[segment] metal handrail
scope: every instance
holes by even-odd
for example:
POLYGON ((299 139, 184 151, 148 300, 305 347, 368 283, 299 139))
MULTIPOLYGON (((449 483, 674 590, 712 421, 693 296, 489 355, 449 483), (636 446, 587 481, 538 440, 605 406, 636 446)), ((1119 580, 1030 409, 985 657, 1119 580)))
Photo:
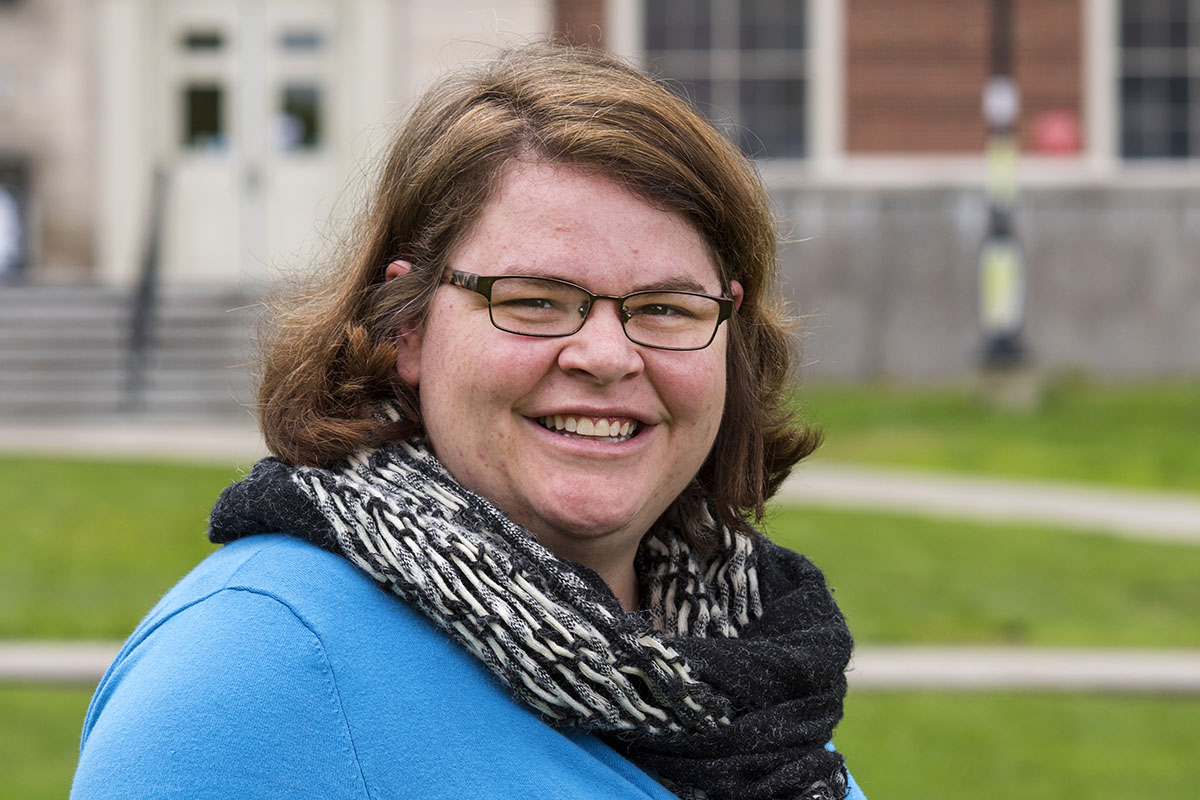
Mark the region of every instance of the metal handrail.
POLYGON ((122 405, 124 410, 132 412, 144 411, 146 403, 147 376, 152 342, 152 329, 159 296, 159 279, 161 268, 161 253, 162 233, 165 217, 164 210, 168 189, 168 172, 163 166, 154 169, 149 214, 150 221, 137 284, 131 299, 129 334, 127 350, 125 390, 122 405))

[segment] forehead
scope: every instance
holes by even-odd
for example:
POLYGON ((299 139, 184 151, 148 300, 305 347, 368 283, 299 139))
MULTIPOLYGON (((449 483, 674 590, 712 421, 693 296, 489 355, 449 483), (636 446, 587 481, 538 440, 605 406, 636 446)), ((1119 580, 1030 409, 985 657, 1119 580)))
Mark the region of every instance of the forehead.
POLYGON ((505 170, 490 201, 450 257, 454 268, 487 275, 522 274, 548 275, 580 283, 597 292, 628 291, 638 286, 680 281, 715 293, 721 288, 708 245, 681 214, 658 209, 614 181, 564 166, 516 161, 505 170))

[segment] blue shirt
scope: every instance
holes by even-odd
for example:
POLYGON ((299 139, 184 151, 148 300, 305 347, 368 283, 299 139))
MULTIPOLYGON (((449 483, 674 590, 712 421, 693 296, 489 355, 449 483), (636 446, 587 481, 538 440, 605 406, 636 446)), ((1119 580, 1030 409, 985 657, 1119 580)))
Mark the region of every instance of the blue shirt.
POLYGON ((617 798, 674 798, 660 784, 592 735, 553 729, 513 700, 485 666, 402 601, 388 593, 343 558, 291 537, 269 534, 241 539, 216 551, 162 599, 132 635, 100 683, 87 714, 72 798, 617 798))

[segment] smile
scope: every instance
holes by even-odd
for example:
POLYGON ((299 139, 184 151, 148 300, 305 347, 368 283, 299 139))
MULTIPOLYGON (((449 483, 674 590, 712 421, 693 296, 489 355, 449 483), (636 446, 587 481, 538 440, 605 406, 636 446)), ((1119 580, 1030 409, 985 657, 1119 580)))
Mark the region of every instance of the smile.
POLYGON ((538 417, 537 422, 547 429, 571 438, 598 439, 615 443, 627 441, 636 435, 639 425, 638 421, 629 419, 607 418, 597 418, 584 416, 562 415, 538 417))

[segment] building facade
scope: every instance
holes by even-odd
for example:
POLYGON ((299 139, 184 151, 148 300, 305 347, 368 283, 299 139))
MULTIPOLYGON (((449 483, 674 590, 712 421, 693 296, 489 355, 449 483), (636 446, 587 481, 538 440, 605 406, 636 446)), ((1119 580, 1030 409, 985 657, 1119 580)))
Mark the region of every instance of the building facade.
POLYGON ((96 236, 93 169, 99 151, 93 134, 94 104, 86 77, 91 72, 93 39, 89 31, 90 5, 60 0, 38 3, 2 0, 0 4, 0 281, 34 268, 45 271, 80 270, 92 262, 96 236))
MULTIPOLYGON (((321 260, 370 178, 368 164, 407 105, 440 70, 496 45, 554 32, 613 49, 668 79, 755 157, 774 195, 791 242, 783 251, 788 289, 811 321, 813 372, 847 377, 944 376, 970 366, 977 343, 978 248, 986 226, 983 89, 990 68, 991 0, 337 0, 0 0, 0 279, 132 284, 152 225, 154 171, 168 175, 160 206, 163 274, 170 282, 259 284, 280 269, 321 260)), ((1020 185, 1017 225, 1029 271, 1027 326, 1036 353, 1049 364, 1131 376, 1200 371, 1200 144, 1200 6, 1186 0, 1015 0, 1012 70, 1019 92, 1020 185)))

